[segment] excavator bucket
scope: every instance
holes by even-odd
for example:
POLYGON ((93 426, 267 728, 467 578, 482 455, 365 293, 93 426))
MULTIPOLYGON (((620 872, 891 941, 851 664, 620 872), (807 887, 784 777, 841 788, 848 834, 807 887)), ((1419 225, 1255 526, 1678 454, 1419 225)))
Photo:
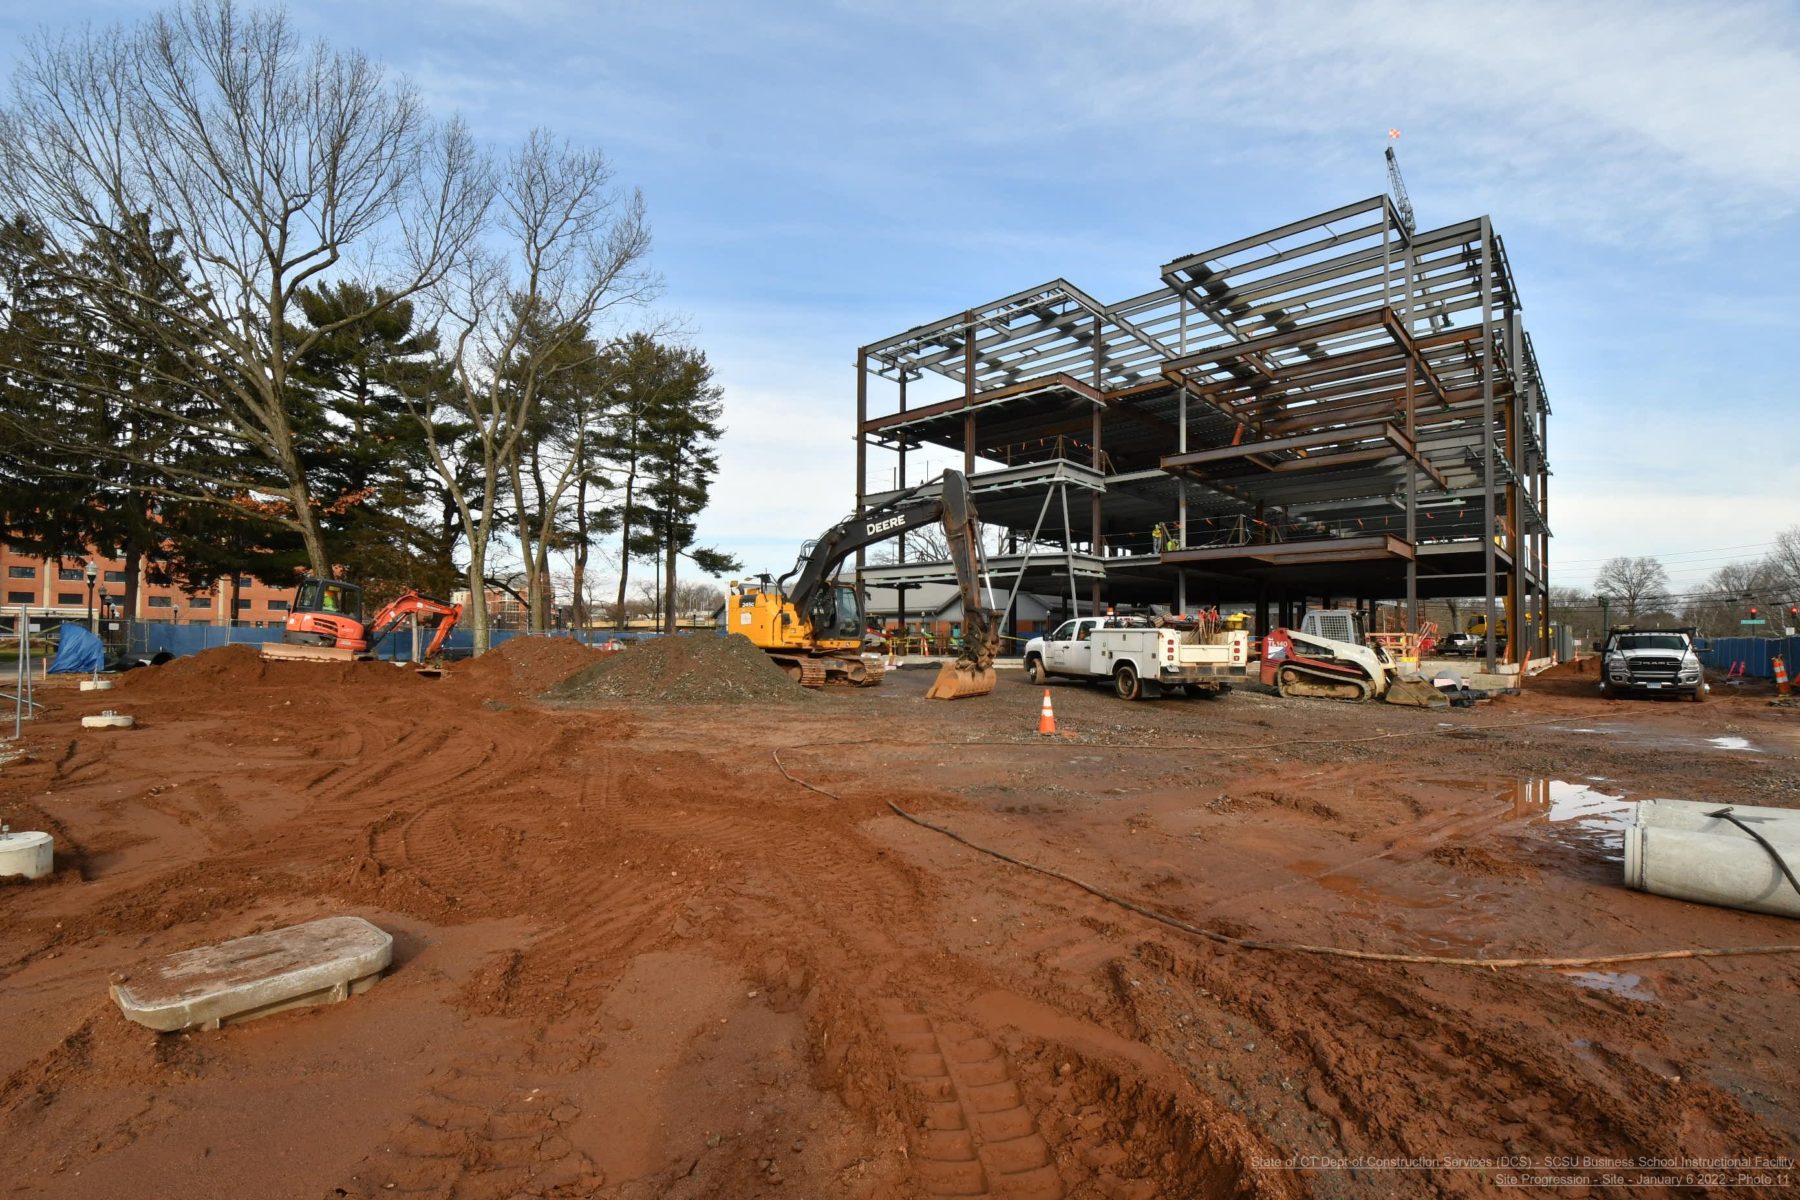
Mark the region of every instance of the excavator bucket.
POLYGON ((357 657, 354 651, 331 646, 290 644, 279 642, 267 642, 261 646, 261 657, 266 660, 322 662, 350 662, 357 657))
POLYGON ((1383 695, 1386 702, 1394 705, 1427 708, 1440 708, 1449 707, 1449 701, 1438 688, 1426 680, 1414 678, 1395 680, 1383 695))
POLYGON ((991 667, 982 667, 957 661, 944 663, 927 693, 927 699, 952 700, 987 695, 994 690, 997 680, 996 671, 991 667))

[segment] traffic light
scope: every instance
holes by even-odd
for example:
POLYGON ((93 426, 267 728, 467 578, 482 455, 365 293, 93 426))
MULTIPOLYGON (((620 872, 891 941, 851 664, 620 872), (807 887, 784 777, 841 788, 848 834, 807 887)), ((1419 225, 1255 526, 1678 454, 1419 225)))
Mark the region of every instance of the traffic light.
POLYGON ((1749 614, 1749 618, 1753 620, 1757 618, 1758 614, 1758 609, 1756 605, 1751 605, 1748 610, 1749 614))

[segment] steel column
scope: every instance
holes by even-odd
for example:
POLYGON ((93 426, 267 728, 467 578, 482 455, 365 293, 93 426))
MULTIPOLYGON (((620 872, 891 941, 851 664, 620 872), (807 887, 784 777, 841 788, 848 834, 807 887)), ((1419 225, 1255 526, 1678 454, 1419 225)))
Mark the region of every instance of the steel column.
POLYGON ((1496 665, 1496 558, 1495 554, 1496 500, 1494 473, 1494 434, 1492 270, 1493 243, 1490 219, 1485 215, 1480 218, 1482 345, 1483 533, 1485 628, 1484 660, 1488 672, 1493 672, 1496 665))
MULTIPOLYGON (((862 429, 867 419, 868 391, 868 354, 865 348, 858 351, 857 362, 856 402, 857 406, 857 425, 855 459, 855 507, 858 514, 864 510, 866 501, 867 437, 862 429)), ((865 555, 863 548, 856 551, 854 572, 857 595, 862 596, 865 555)))

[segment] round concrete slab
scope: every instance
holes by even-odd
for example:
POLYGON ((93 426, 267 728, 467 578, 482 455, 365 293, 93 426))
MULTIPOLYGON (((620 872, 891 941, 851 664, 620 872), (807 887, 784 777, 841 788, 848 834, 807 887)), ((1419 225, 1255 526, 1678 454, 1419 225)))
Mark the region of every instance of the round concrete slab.
POLYGON ((134 717, 124 714, 119 714, 109 710, 100 714, 82 717, 81 723, 84 728, 130 728, 134 726, 134 717))

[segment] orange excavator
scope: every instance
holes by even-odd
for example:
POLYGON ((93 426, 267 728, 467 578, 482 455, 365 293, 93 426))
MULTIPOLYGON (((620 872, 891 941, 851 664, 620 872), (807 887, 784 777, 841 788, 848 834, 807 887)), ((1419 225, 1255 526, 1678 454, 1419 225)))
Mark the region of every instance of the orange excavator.
POLYGON ((370 657, 387 635, 414 616, 436 618, 436 630, 423 657, 429 661, 437 656, 462 615, 462 606, 414 591, 404 593, 380 609, 371 620, 364 621, 362 588, 347 582, 308 576, 300 582, 292 599, 281 642, 263 644, 264 658, 318 661, 342 661, 370 657))

